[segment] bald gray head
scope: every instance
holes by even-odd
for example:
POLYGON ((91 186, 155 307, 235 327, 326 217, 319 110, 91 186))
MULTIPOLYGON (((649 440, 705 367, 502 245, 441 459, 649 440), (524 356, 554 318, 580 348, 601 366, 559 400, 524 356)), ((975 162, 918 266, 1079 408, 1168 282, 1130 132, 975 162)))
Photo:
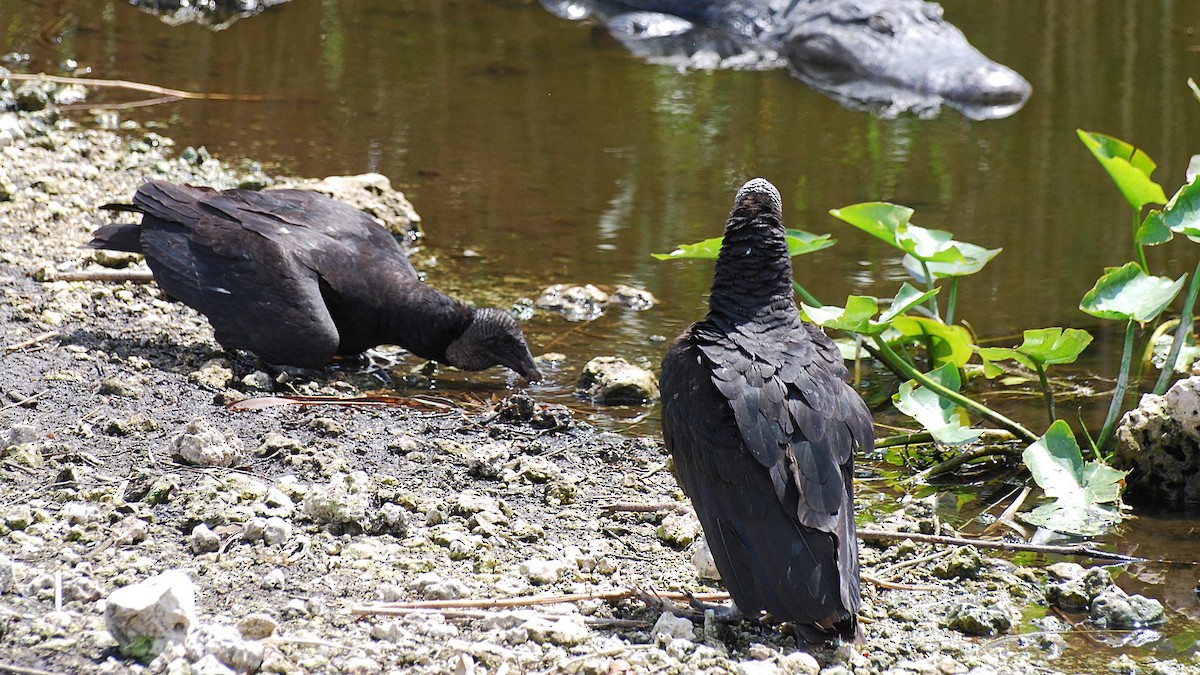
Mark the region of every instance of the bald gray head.
POLYGON ((780 194, 773 184, 762 178, 754 178, 743 185, 736 194, 731 217, 751 217, 761 214, 769 214, 782 221, 782 202, 780 194))
POLYGON ((471 325, 446 348, 447 362, 454 367, 466 370, 481 370, 497 365, 508 367, 530 382, 541 381, 541 374, 536 366, 518 323, 509 312, 493 308, 487 308, 474 311, 471 325))

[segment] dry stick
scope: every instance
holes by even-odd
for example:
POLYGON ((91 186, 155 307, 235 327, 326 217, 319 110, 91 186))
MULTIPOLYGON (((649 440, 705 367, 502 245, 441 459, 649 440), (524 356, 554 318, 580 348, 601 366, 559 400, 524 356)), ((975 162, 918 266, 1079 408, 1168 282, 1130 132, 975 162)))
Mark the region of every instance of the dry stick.
POLYGON ((30 668, 9 664, 0 664, 0 673, 5 673, 13 675, 59 675, 53 672, 34 668, 30 668))
POLYGON ((153 273, 149 270, 107 270, 75 271, 66 271, 62 272, 46 270, 41 280, 45 282, 64 281, 71 282, 88 281, 148 283, 153 282, 153 273))
POLYGON ((881 579, 869 574, 860 572, 860 578, 878 587, 891 590, 928 591, 934 591, 941 590, 942 587, 933 585, 909 584, 881 579))
MULTIPOLYGON (((374 605, 351 607, 351 613, 358 615, 386 615, 400 611, 418 609, 465 609, 521 607, 548 604, 572 603, 589 600, 613 601, 640 598, 640 592, 630 589, 588 593, 531 596, 508 598, 489 598, 458 600, 434 600, 403 602, 379 603, 374 605)), ((686 601, 692 598, 702 601, 717 602, 730 599, 728 593, 715 593, 689 594, 673 592, 657 592, 653 594, 662 599, 686 601)))
MULTIPOLYGON (((32 403, 35 403, 37 399, 50 391, 48 390, 43 390, 27 397, 23 397, 15 402, 6 406, 0 407, 0 412, 6 411, 17 407, 28 406, 32 403)), ((8 392, 9 396, 14 398, 13 395, 16 392, 8 392)))
POLYGON ((1124 562, 1153 562, 1145 558, 1103 551, 1080 544, 1070 545, 1043 545, 967 538, 906 532, 893 532, 865 529, 858 529, 858 536, 865 540, 902 540, 907 539, 930 543, 960 546, 965 545, 1009 551, 1020 551, 1079 556, 1124 562))
POLYGON ((22 81, 44 81, 61 84, 70 84, 95 87, 119 88, 184 99, 203 100, 239 100, 246 101, 279 100, 261 95, 243 95, 235 94, 194 92, 123 80, 100 79, 57 76, 41 74, 23 74, 11 73, 0 78, 22 81))
MULTIPOLYGON (((443 610, 416 608, 395 608, 387 610, 386 615, 403 616, 437 614, 450 619, 458 618, 463 619, 486 619, 497 615, 496 613, 478 610, 443 610)), ((581 618, 586 625, 600 627, 631 628, 645 628, 651 626, 650 622, 639 620, 608 618, 601 618, 586 616, 581 618)), ((536 617, 549 619, 558 618, 548 614, 537 613, 536 617)))
POLYGON ((44 342, 56 337, 60 334, 56 331, 50 331, 45 333, 35 336, 24 341, 7 346, 2 349, 5 354, 20 350, 44 342))
POLYGON ((680 502, 643 503, 631 502, 616 502, 608 504, 603 504, 598 507, 601 511, 614 512, 651 513, 669 511, 679 513, 685 513, 689 510, 686 505, 680 502))

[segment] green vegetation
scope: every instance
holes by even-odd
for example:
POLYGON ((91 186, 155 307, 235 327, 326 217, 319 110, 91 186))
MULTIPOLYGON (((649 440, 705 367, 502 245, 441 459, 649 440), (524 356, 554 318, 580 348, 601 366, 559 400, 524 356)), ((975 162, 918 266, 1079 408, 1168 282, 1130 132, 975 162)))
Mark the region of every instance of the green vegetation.
MULTIPOLYGON (((1108 173, 1133 210, 1133 261, 1105 271, 1080 301, 1079 310, 1096 318, 1125 322, 1125 337, 1118 379, 1102 429, 1094 441, 1086 428, 1080 429, 1089 442, 1090 459, 1086 462, 1069 423, 1059 418, 1048 368, 1074 362, 1093 340, 1085 329, 1054 327, 1026 330, 1022 344, 1012 347, 981 347, 969 327, 954 322, 959 279, 976 273, 1002 251, 955 240, 950 232, 920 227, 912 223, 913 209, 884 202, 861 203, 830 211, 832 215, 901 251, 903 266, 917 285, 903 283, 892 299, 851 295, 842 307, 824 305, 793 280, 807 320, 854 337, 851 348, 841 345, 847 358, 857 358, 859 346, 902 379, 891 399, 896 409, 917 421, 938 445, 955 447, 978 443, 984 429, 972 425, 977 417, 1011 433, 1024 447, 1020 454, 1033 479, 1053 501, 1020 516, 1029 523, 1080 536, 1098 534, 1122 520, 1120 493, 1124 473, 1106 464, 1131 377, 1139 329, 1153 338, 1163 336, 1171 324, 1154 325, 1183 289, 1188 275, 1176 279, 1150 275, 1144 248, 1169 242, 1177 233, 1200 244, 1200 182, 1191 179, 1168 202, 1163 188, 1149 177, 1156 165, 1146 153, 1122 140, 1079 130, 1079 137, 1108 173), (1012 361, 1037 376, 1049 423, 1042 436, 962 391, 973 373, 992 379, 1005 372, 998 362, 1012 361), (982 365, 970 363, 977 356, 982 365)), ((1200 265, 1191 278, 1154 392, 1164 392, 1182 352, 1194 358, 1195 347, 1182 351, 1191 334, 1193 311, 1200 284, 1200 265)), ((722 239, 714 238, 654 256, 660 259, 716 259, 722 239)), ((788 229, 789 249, 794 257, 834 245, 831 237, 788 229)), ((1016 449, 964 449, 944 464, 944 470, 1000 453, 1015 454, 1016 449)), ((913 441, 913 434, 898 439, 880 439, 880 447, 913 441)), ((935 466, 924 475, 940 473, 935 466)))

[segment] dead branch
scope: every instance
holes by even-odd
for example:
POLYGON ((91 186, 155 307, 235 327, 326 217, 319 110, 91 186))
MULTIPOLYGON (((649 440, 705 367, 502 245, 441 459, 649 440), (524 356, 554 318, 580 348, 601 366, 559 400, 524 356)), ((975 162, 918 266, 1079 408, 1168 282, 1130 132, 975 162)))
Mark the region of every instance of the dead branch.
POLYGON ((253 94, 237 94, 202 92, 195 92, 124 80, 70 77, 41 74, 27 74, 11 73, 0 78, 21 81, 44 81, 60 84, 67 84, 101 88, 117 88, 143 92, 182 99, 203 100, 226 100, 249 101, 280 100, 276 98, 253 94))
POLYGON ((3 352, 6 354, 24 349, 41 343, 59 336, 57 331, 50 331, 30 338, 24 341, 3 347, 3 352))
POLYGON ((57 271, 46 269, 39 276, 39 280, 44 282, 65 281, 69 282, 86 281, 101 281, 113 283, 121 282, 144 283, 149 283, 153 281, 152 271, 139 269, 129 270, 115 270, 109 269, 81 271, 57 271))
POLYGON ((1100 550, 1081 544, 1067 545, 1044 545, 968 538, 906 532, 893 532, 865 529, 858 529, 858 536, 864 540, 887 541, 901 541, 905 539, 929 543, 958 546, 965 545, 1009 551, 1019 551, 1087 557, 1124 562, 1152 562, 1148 559, 1100 550))
POLYGON ((680 502, 671 502, 649 503, 625 502, 623 501, 600 505, 598 508, 602 511, 612 512, 651 513, 666 512, 685 513, 689 510, 687 504, 680 502))
MULTIPOLYGON (((386 615, 411 610, 474 609, 523 607, 550 604, 574 603, 591 600, 615 601, 640 598, 641 591, 632 589, 620 589, 590 593, 546 595, 505 598, 488 598, 453 600, 428 600, 404 602, 377 603, 372 605, 351 607, 351 613, 358 615, 386 615)), ((685 602, 692 598, 704 601, 721 602, 729 599, 728 593, 716 593, 690 594, 675 592, 657 592, 657 597, 685 602)))

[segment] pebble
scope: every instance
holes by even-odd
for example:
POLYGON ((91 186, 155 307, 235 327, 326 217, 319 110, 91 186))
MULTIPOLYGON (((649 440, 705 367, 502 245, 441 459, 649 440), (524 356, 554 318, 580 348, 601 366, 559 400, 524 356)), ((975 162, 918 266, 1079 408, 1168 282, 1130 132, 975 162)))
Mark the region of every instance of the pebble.
POLYGON ((685 617, 677 617, 669 612, 663 611, 651 630, 651 635, 655 637, 663 636, 673 639, 695 640, 695 632, 693 622, 685 617))
POLYGON ((694 513, 690 511, 683 513, 672 513, 665 516, 655 531, 655 535, 663 542, 680 549, 690 546, 701 534, 701 526, 694 513))
POLYGON ((247 454, 241 441, 231 434, 223 434, 201 417, 190 422, 170 440, 171 457, 183 463, 195 466, 209 466, 230 467, 242 464, 247 454))
POLYGON ((283 570, 276 568, 262 576, 260 583, 261 588, 269 590, 283 588, 285 581, 285 575, 283 570))
POLYGON ((545 585, 553 583, 559 580, 566 568, 566 563, 560 560, 531 559, 521 563, 518 567, 519 573, 534 585, 545 585))
POLYGON ((197 554, 215 552, 220 549, 221 541, 220 537, 210 529, 208 525, 201 523, 193 528, 188 540, 189 546, 193 552, 197 554))
POLYGON ((256 612, 247 615, 238 622, 237 628, 242 637, 248 640, 261 640, 269 637, 275 633, 278 627, 278 623, 270 615, 260 612, 256 612))

